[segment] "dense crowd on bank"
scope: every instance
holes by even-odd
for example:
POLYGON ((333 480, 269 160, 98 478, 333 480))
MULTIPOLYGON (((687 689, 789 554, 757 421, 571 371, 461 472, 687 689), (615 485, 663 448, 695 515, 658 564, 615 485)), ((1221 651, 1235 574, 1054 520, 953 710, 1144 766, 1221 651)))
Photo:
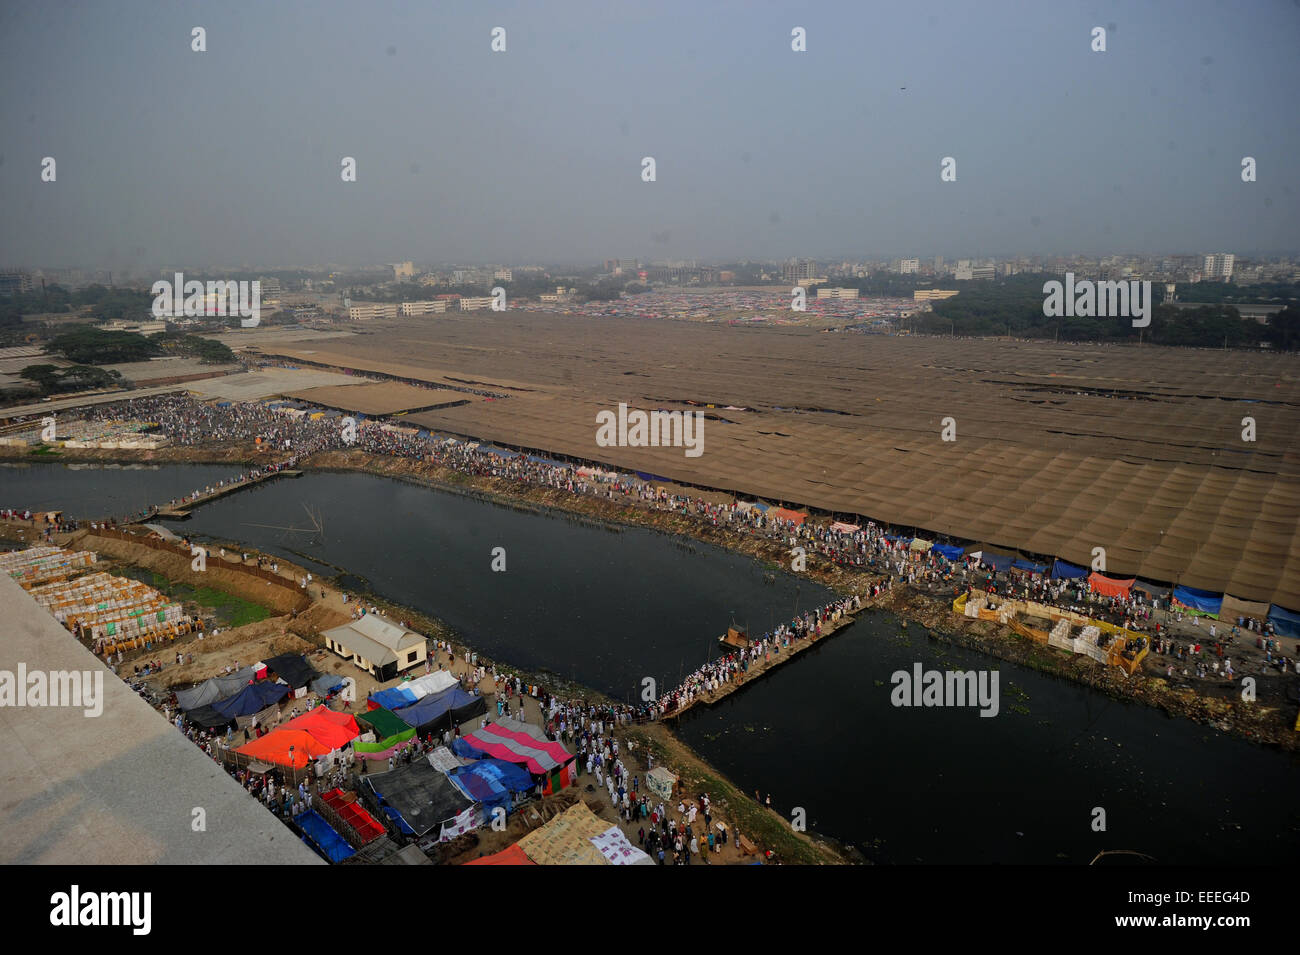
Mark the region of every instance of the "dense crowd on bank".
MULTIPOLYGON (((366 420, 359 422, 355 440, 346 440, 339 419, 288 415, 258 403, 207 403, 183 394, 131 399, 94 408, 91 416, 104 420, 125 416, 156 422, 162 432, 182 445, 211 441, 251 445, 261 438, 261 447, 275 449, 278 461, 231 477, 232 482, 246 481, 270 470, 294 467, 300 458, 320 451, 353 448, 375 454, 406 458, 466 474, 616 501, 635 507, 682 515, 711 526, 779 543, 793 555, 797 548, 843 568, 882 577, 868 595, 874 598, 896 581, 937 597, 973 591, 1038 601, 1151 635, 1164 637, 1172 623, 1191 623, 1167 599, 1132 588, 1126 595, 1108 596, 1092 590, 1085 579, 1057 579, 1017 569, 995 572, 973 554, 950 559, 934 551, 912 552, 910 534, 895 534, 873 522, 857 525, 785 519, 760 506, 736 500, 721 502, 698 495, 671 492, 662 485, 630 475, 524 454, 366 420)), ((1266 621, 1242 620, 1238 625, 1272 637, 1266 621)), ((221 489, 223 481, 172 503, 182 503, 221 489)))

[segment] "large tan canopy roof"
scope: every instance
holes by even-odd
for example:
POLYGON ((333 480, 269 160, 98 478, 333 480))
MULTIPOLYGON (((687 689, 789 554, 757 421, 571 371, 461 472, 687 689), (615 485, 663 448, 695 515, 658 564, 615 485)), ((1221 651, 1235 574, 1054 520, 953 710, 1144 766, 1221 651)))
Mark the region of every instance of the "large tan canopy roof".
POLYGON ((893 337, 634 320, 601 320, 512 312, 375 325, 365 337, 312 342, 309 351, 277 346, 288 357, 508 395, 495 401, 463 391, 469 404, 409 416, 402 420, 432 429, 654 473, 667 478, 1089 564, 1095 547, 1105 548, 1108 571, 1300 608, 1300 362, 1290 356, 1205 350, 893 337), (596 442, 596 414, 622 403, 644 410, 701 410, 705 415, 703 455, 688 458, 681 448, 600 447, 596 442), (944 418, 953 418, 957 440, 943 441, 944 418), (1254 419, 1254 442, 1242 440, 1246 417, 1254 419))

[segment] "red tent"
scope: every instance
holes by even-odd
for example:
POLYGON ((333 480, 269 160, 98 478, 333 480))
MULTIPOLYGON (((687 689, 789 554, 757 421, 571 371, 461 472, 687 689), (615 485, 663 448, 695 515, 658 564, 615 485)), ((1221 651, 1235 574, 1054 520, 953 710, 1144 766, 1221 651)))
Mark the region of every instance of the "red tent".
POLYGON ((537 865, 526 854, 519 844, 515 843, 506 849, 492 855, 481 857, 464 864, 466 865, 537 865))
POLYGON ((280 728, 284 730, 296 730, 308 733, 319 743, 332 751, 340 748, 361 735, 358 725, 351 714, 330 711, 324 707, 317 707, 305 714, 289 721, 280 728))

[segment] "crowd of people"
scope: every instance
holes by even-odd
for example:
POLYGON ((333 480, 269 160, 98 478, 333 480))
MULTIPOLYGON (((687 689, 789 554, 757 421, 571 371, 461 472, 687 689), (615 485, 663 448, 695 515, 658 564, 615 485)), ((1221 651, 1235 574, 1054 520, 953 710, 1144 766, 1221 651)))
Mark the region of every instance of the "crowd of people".
POLYGON ((785 652, 789 652, 800 640, 820 638, 824 628, 834 625, 844 614, 856 612, 862 605, 861 596, 853 595, 829 603, 801 615, 737 649, 696 669, 678 686, 662 696, 658 703, 658 714, 665 716, 677 713, 689 707, 698 697, 710 697, 725 685, 742 681, 750 669, 761 662, 765 663, 785 652))
MULTIPOLYGON (((655 482, 627 474, 576 465, 368 420, 359 422, 354 440, 346 439, 339 419, 289 415, 260 403, 207 403, 186 395, 165 395, 131 399, 93 409, 90 416, 103 420, 126 416, 157 422, 159 430, 178 443, 191 446, 205 441, 250 444, 261 439, 261 446, 292 454, 287 458, 235 477, 238 482, 272 469, 293 467, 301 457, 320 451, 353 448, 380 455, 402 457, 467 474, 617 501, 631 506, 687 516, 709 526, 770 540, 790 549, 799 548, 843 568, 880 577, 880 583, 869 585, 872 598, 896 582, 935 596, 954 596, 965 590, 1035 600, 1154 636, 1166 635, 1171 623, 1193 623, 1164 597, 1135 588, 1115 597, 1091 590, 1086 578, 1057 579, 1023 570, 993 571, 972 554, 951 559, 933 550, 912 551, 910 534, 896 534, 873 522, 857 525, 796 520, 771 514, 761 505, 736 500, 719 502, 700 495, 673 492, 655 482)), ((1271 636, 1266 620, 1244 620, 1238 624, 1271 636)))

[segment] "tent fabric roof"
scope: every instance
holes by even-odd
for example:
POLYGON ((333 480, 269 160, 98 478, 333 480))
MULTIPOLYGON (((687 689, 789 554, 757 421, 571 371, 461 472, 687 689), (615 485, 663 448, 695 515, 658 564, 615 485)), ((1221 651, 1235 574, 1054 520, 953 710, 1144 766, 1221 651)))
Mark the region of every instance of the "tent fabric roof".
POLYGON ((1071 564, 1056 558, 1053 564, 1051 574, 1052 579, 1075 579, 1087 577, 1090 573, 1086 568, 1071 564))
POLYGON ((399 711, 396 715, 405 723, 423 733, 429 727, 445 728, 449 722, 457 725, 472 717, 486 712, 486 702, 484 698, 465 691, 457 685, 444 690, 439 693, 426 696, 418 702, 399 711))
POLYGON ((284 654, 263 660, 268 669, 292 688, 296 688, 305 686, 318 675, 315 670, 307 662, 304 656, 300 654, 284 654))
POLYGON ((1296 638, 1300 636, 1300 614, 1296 613, 1275 605, 1270 607, 1268 622, 1272 624, 1279 635, 1296 638))
POLYGON ((293 821, 321 850, 331 862, 338 863, 355 854, 355 849, 320 816, 312 809, 295 816, 293 821))
POLYGON ((357 719, 369 724, 375 731, 377 738, 381 740, 409 731, 411 727, 391 711, 382 706, 357 714, 357 719))
POLYGON ((431 694, 440 692, 452 686, 458 685, 460 681, 449 671, 437 670, 401 684, 401 686, 414 694, 418 700, 431 694))
POLYGON ((1176 586, 1173 591, 1173 599, 1177 602, 1200 612, 1210 614, 1218 614, 1222 603, 1223 595, 1209 592, 1190 587, 1176 586))
POLYGON ((211 703, 191 709, 185 712, 185 719, 194 725, 209 730, 222 728, 232 723, 234 718, 221 713, 211 703))
POLYGON ((652 865, 653 861, 648 854, 633 845, 618 825, 612 825, 605 832, 591 838, 592 843, 611 865, 652 865))
POLYGON ((1235 621, 1237 617, 1249 617, 1262 621, 1267 619, 1269 608, 1268 603, 1242 601, 1230 595, 1224 595, 1220 609, 1220 616, 1235 621))
POLYGON ((1256 354, 1172 348, 1114 350, 1114 346, 850 336, 828 350, 824 336, 800 328, 742 343, 722 325, 629 318, 609 326, 603 346, 620 361, 591 361, 586 355, 589 318, 502 314, 490 324, 465 328, 455 323, 404 324, 399 344, 378 336, 281 347, 285 356, 436 381, 438 367, 520 384, 508 402, 474 402, 414 414, 413 425, 581 460, 618 472, 641 470, 755 499, 796 502, 851 520, 863 519, 1088 566, 1094 546, 1105 546, 1109 567, 1121 575, 1182 584, 1300 610, 1300 458, 1295 453, 1294 409, 1300 400, 1300 379, 1256 354), (708 454, 689 459, 677 448, 595 447, 589 411, 626 397, 627 370, 645 375, 638 391, 649 396, 725 391, 737 411, 726 412, 728 424, 710 430, 708 454), (934 396, 942 391, 946 405, 971 409, 960 443, 934 441, 934 396), (1251 401, 1260 440, 1247 446, 1239 440, 1242 400, 1251 401), (868 391, 844 389, 841 382, 866 375, 880 385, 868 391), (1120 393, 1150 396, 1146 401, 1116 400, 1120 393), (1026 400, 1051 392, 1052 401, 1026 400))
POLYGON ((1131 579, 1122 580, 1108 577, 1094 571, 1088 578, 1091 590, 1107 596, 1115 596, 1126 597, 1135 580, 1131 579))
POLYGON ((1171 588, 1167 586, 1163 586, 1147 581, 1141 579, 1137 579, 1134 585, 1134 589, 1140 590, 1154 597, 1163 598, 1168 598, 1171 594, 1171 588))
POLYGON ((344 684, 344 677, 334 674, 324 674, 311 682, 311 690, 321 696, 324 696, 334 689, 344 684))
POLYGON ((394 711, 401 708, 410 706, 416 702, 418 697, 403 685, 373 692, 370 696, 370 700, 385 709, 394 711))
POLYGON ((569 762, 573 757, 561 744, 546 740, 535 727, 512 719, 501 719, 454 741, 452 750, 459 755, 472 755, 475 751, 489 756, 524 765, 533 773, 544 774, 569 762))
POLYGON ((492 855, 485 856, 469 861, 464 865, 537 865, 527 855, 519 843, 514 843, 506 849, 492 855))
POLYGON ((517 843, 534 863, 541 865, 607 865, 611 862, 595 847, 592 838, 604 835, 608 829, 608 823, 598 818, 583 802, 579 802, 522 838, 517 843))
POLYGON ((213 705, 215 710, 230 719, 242 716, 249 716, 282 699, 289 693, 289 687, 284 684, 263 681, 247 685, 236 694, 213 705))
POLYGON ((280 728, 258 739, 253 740, 236 749, 241 755, 282 766, 304 767, 310 759, 318 758, 329 754, 331 750, 316 740, 312 735, 304 731, 280 728), (293 746, 292 758, 288 751, 293 746))
POLYGON ((350 714, 331 711, 324 707, 318 706, 306 713, 285 723, 281 728, 306 732, 331 751, 340 749, 361 734, 355 718, 350 714))
POLYGON ((448 820, 453 819, 472 804, 448 778, 425 759, 419 759, 388 772, 370 774, 365 777, 366 783, 380 800, 381 805, 396 810, 402 819, 416 835, 423 835, 448 820))
POLYGON ((216 676, 190 689, 176 691, 177 700, 182 710, 188 710, 216 702, 233 695, 255 678, 257 669, 249 665, 232 674, 216 676))
POLYGON ((453 784, 472 801, 481 803, 489 814, 494 808, 501 807, 509 811, 511 804, 511 793, 529 792, 534 786, 531 775, 520 766, 501 760, 488 758, 450 771, 446 774, 453 784))

